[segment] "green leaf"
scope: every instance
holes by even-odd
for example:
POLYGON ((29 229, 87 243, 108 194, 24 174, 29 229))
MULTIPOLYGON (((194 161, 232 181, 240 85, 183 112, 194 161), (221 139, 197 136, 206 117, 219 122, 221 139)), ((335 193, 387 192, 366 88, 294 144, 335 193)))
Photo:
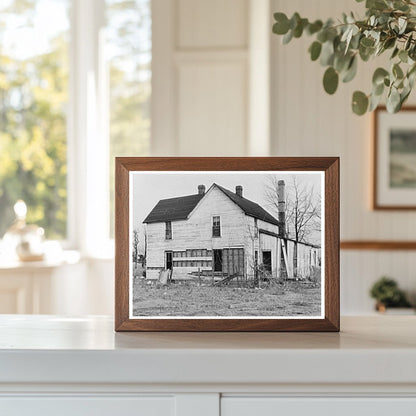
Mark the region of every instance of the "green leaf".
POLYGON ((405 44, 404 49, 407 50, 410 48, 413 38, 413 33, 411 33, 408 37, 405 44))
POLYGON ((388 112, 392 113, 396 113, 400 108, 401 97, 399 92, 394 86, 391 90, 389 96, 388 94, 386 105, 388 112))
POLYGON ((394 59, 398 54, 400 50, 398 49, 400 48, 395 47, 391 56, 390 59, 394 59))
POLYGON ((363 37, 360 42, 360 46, 361 45, 366 48, 370 48, 374 47, 375 43, 375 40, 369 37, 363 37))
POLYGON ((306 19, 299 19, 296 26, 293 30, 293 35, 296 39, 297 38, 301 37, 303 32, 304 28, 306 28, 308 24, 308 20, 306 19))
POLYGON ((293 36, 293 30, 289 30, 283 37, 282 42, 284 45, 289 43, 292 40, 293 36))
POLYGON ((383 48, 386 49, 392 48, 396 43, 396 38, 394 37, 390 37, 392 38, 387 38, 385 42, 383 44, 383 48))
POLYGON ((385 0, 367 0, 366 3, 365 7, 368 9, 384 10, 384 9, 388 8, 388 6, 385 0))
POLYGON ((289 20, 285 14, 279 12, 274 14, 274 18, 276 22, 273 26, 273 33, 280 35, 282 35, 286 34, 289 30, 290 29, 289 20))
POLYGON ((384 84, 384 80, 389 74, 389 72, 383 68, 377 68, 374 72, 372 79, 372 82, 374 86, 376 86, 380 84, 384 84))
POLYGON ((394 64, 392 68, 392 72, 396 79, 402 79, 404 75, 404 74, 399 64, 394 64))
POLYGON ((320 20, 316 20, 316 21, 310 24, 309 25, 306 30, 309 35, 311 35, 318 32, 322 29, 323 25, 323 22, 320 20))
POLYGON ((399 110, 400 110, 404 102, 406 101, 410 94, 411 90, 412 89, 408 88, 403 91, 400 96, 400 103, 399 110))
POLYGON ((384 83, 374 86, 373 87, 373 95, 380 96, 383 94, 385 87, 384 83))
POLYGON ((317 40, 321 42, 321 43, 325 43, 328 39, 328 31, 326 29, 322 29, 317 35, 317 40))
POLYGON ((407 19, 401 16, 401 17, 398 18, 398 23, 399 33, 400 35, 404 33, 406 29, 407 25, 407 19))
POLYGON ((359 91, 355 91, 353 94, 352 101, 352 109, 354 113, 358 115, 362 115, 365 114, 368 108, 369 104, 369 100, 368 98, 363 92, 359 91))
POLYGON ((341 73, 347 70, 352 63, 351 62, 352 56, 353 56, 351 52, 345 55, 346 54, 341 53, 338 51, 335 55, 334 62, 334 66, 335 70, 341 73))
POLYGON ((370 112, 376 109, 381 101, 382 95, 379 95, 371 94, 370 99, 369 105, 369 109, 368 109, 370 112))
POLYGON ((320 62, 322 66, 327 66, 332 65, 332 64, 334 60, 334 49, 333 42, 331 41, 326 41, 322 46, 322 48, 320 56, 320 62))
POLYGON ((400 50, 399 55, 398 53, 399 58, 403 63, 407 63, 408 61, 408 54, 406 50, 400 50))
POLYGON ((320 55, 322 47, 322 45, 320 42, 316 41, 314 41, 311 45, 309 49, 311 60, 314 61, 318 59, 320 55))
POLYGON ((294 30, 301 20, 299 13, 295 12, 292 16, 290 20, 290 29, 294 30))
POLYGON ((393 8, 394 8, 401 11, 407 11, 409 8, 409 6, 405 4, 402 0, 395 0, 393 3, 393 8))
POLYGON ((355 55, 352 57, 347 70, 344 74, 342 80, 345 83, 350 82, 355 76, 357 72, 357 59, 355 55))
POLYGON ((324 74, 323 81, 323 85, 326 92, 331 95, 335 93, 337 89, 339 80, 339 76, 338 74, 333 67, 328 67, 324 74))

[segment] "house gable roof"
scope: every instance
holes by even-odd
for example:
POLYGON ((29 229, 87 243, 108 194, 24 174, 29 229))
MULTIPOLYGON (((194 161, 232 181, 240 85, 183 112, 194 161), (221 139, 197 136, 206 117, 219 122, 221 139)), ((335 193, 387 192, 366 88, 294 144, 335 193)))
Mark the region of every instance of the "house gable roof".
POLYGON ((173 198, 160 200, 145 219, 142 223, 150 223, 172 221, 179 220, 183 220, 187 219, 190 213, 204 196, 203 194, 196 194, 187 196, 173 198))
POLYGON ((264 221, 279 226, 279 221, 275 218, 263 208, 261 206, 254 202, 238 195, 227 189, 217 184, 213 184, 216 186, 224 193, 237 205, 245 212, 245 214, 264 221))
POLYGON ((210 190, 214 187, 218 188, 221 191, 233 202, 242 209, 245 214, 264 221, 278 226, 280 222, 259 205, 256 203, 243 197, 241 197, 229 190, 219 185, 214 183, 205 194, 198 194, 168 199, 160 200, 142 223, 148 223, 163 222, 187 219, 190 213, 195 209, 198 204, 210 190))

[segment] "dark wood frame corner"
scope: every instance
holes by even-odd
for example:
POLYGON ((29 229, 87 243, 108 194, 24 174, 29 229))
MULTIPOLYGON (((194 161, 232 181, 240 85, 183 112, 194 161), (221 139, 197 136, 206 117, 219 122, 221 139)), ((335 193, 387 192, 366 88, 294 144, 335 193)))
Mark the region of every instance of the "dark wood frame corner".
MULTIPOLYGON (((387 206, 378 204, 378 186, 377 182, 378 160, 377 162, 378 154, 378 121, 379 115, 381 111, 387 111, 385 106, 378 106, 374 111, 372 115, 372 182, 372 203, 371 205, 373 210, 394 211, 407 211, 416 210, 416 206, 410 206, 390 205, 387 206)), ((411 111, 416 112, 416 106, 406 106, 399 111, 406 112, 411 111)))
POLYGON ((245 332, 258 331, 268 332, 281 331, 339 331, 340 325, 339 240, 339 157, 282 157, 208 158, 151 157, 147 158, 125 157, 116 159, 115 243, 115 331, 241 331, 245 332), (129 319, 129 172, 136 171, 205 171, 325 171, 325 177, 325 262, 325 317, 321 319, 246 319, 242 318, 228 319, 147 319, 129 319))

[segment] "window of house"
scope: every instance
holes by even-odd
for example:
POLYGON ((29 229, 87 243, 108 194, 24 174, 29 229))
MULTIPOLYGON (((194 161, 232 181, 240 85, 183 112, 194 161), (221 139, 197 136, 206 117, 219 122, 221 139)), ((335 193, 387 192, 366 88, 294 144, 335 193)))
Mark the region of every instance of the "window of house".
POLYGON ((263 251, 262 253, 264 270, 271 273, 272 271, 272 266, 271 251, 263 251))
POLYGON ((259 231, 258 228, 258 220, 256 217, 254 220, 254 228, 255 238, 258 238, 259 231))
POLYGON ((213 219, 212 232, 212 236, 215 237, 220 237, 221 235, 221 229, 220 220, 220 216, 214 216, 213 219))
POLYGON ((172 224, 169 220, 168 222, 165 222, 165 239, 170 240, 172 239, 172 224))
POLYGON ((28 207, 27 221, 44 227, 48 239, 67 240, 69 246, 81 249, 91 255, 101 252, 102 241, 110 242, 114 232, 114 156, 141 156, 149 154, 152 41, 151 0, 97 0, 91 1, 69 0, 5 0, 0 3, 0 239, 14 220, 13 206, 17 199, 23 199, 28 207))

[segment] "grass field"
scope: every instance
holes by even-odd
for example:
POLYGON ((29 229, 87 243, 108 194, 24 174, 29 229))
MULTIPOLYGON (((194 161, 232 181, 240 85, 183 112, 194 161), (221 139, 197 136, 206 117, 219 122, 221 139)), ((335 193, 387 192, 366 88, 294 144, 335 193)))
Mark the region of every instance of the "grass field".
POLYGON ((152 282, 135 277, 133 287, 133 316, 300 316, 319 316, 321 312, 321 289, 318 283, 298 281, 288 281, 280 283, 273 283, 268 287, 263 289, 253 288, 241 288, 228 286, 214 287, 208 284, 204 285, 199 285, 195 282, 175 283, 163 286, 156 282, 152 282))

